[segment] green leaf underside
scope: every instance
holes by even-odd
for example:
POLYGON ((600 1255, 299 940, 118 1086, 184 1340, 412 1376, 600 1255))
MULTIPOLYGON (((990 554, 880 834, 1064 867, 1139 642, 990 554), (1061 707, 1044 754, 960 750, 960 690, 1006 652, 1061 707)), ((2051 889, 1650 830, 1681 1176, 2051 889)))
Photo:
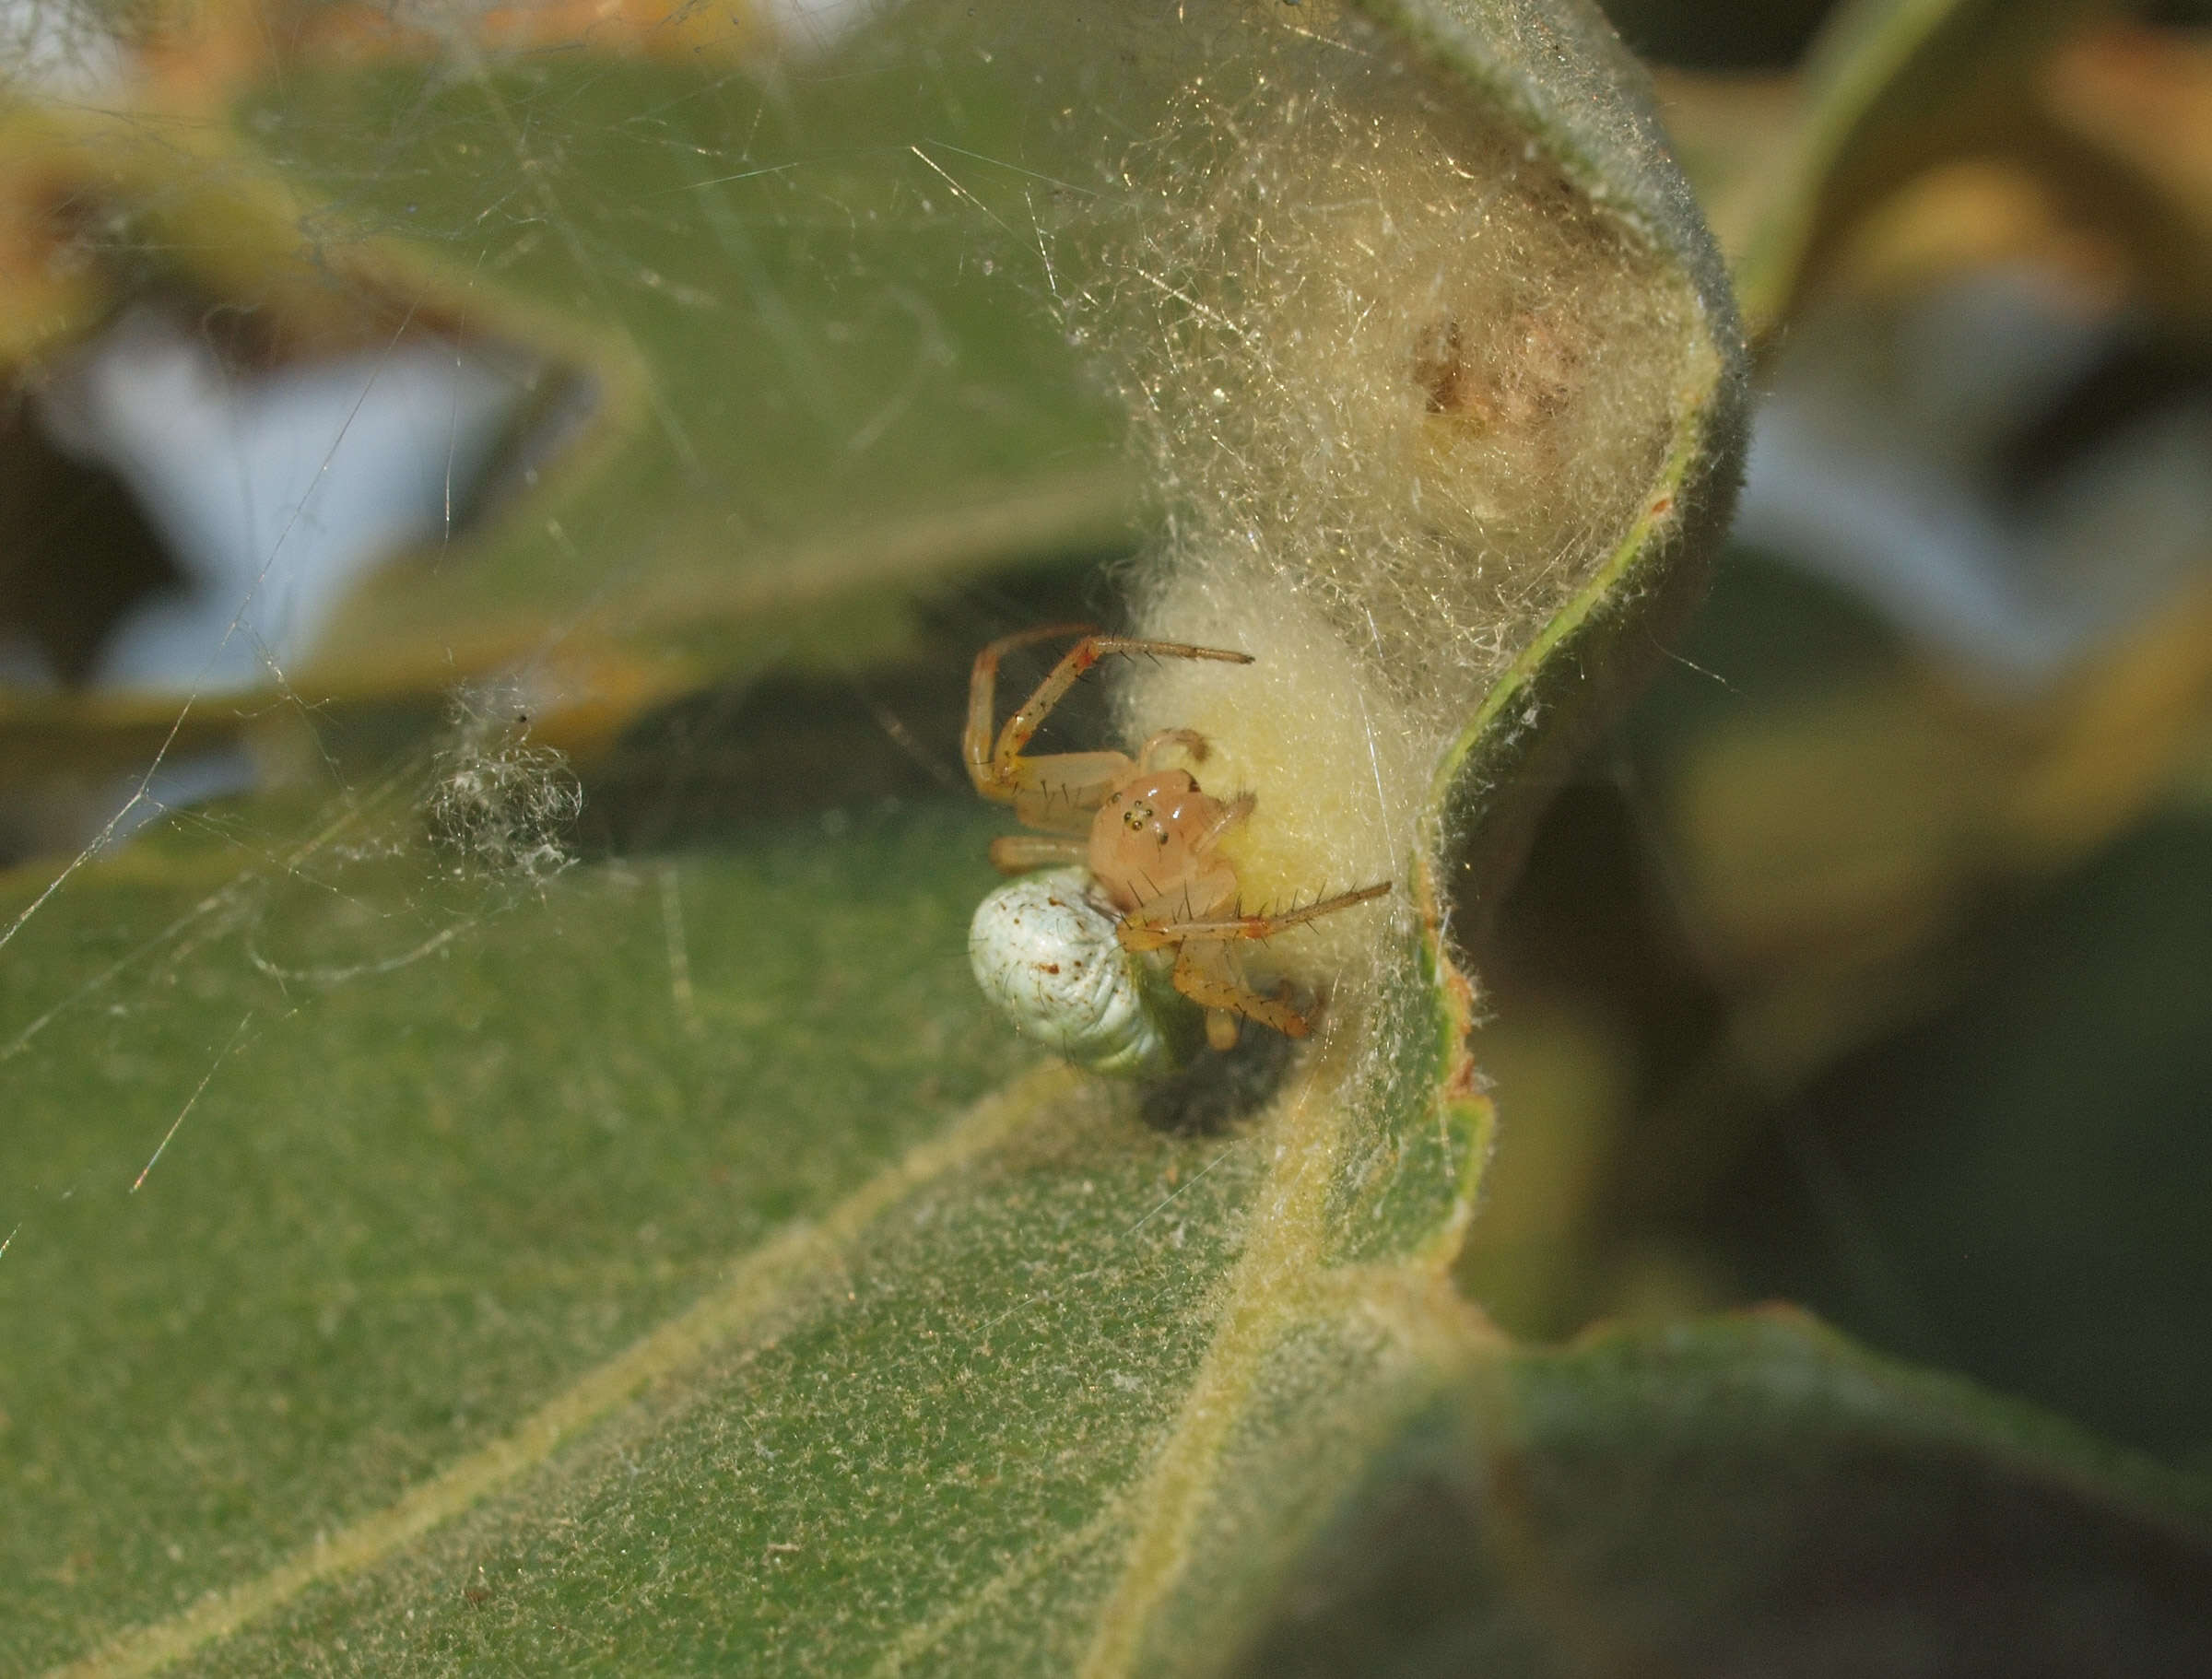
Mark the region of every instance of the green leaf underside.
POLYGON ((712 1287, 725 1264, 855 1192, 1026 1058, 983 1011, 965 970, 962 928, 982 885, 984 820, 959 806, 857 825, 831 849, 806 825, 731 850, 571 872, 537 895, 465 883, 425 886, 421 853, 355 863, 319 849, 288 877, 259 873, 252 828, 172 861, 142 853, 83 872, 19 933, 1 971, 9 1121, 0 1139, 15 1236, 0 1267, 11 1509, 0 1610, 12 1667, 41 1663, 273 1564, 314 1535, 366 1516, 712 1287), (129 1186, 179 1116, 178 1132, 135 1196, 129 1186), (674 989, 671 939, 681 939, 688 994, 674 989))
POLYGON ((897 1672, 905 1655, 937 1671, 1072 1667, 1135 1526, 1129 1495, 1175 1415, 1206 1344, 1206 1299, 1229 1259, 1255 1181, 1253 1149, 1169 1141, 1065 1106, 964 1170, 899 1203, 806 1284, 783 1321, 720 1351, 546 1478, 522 1486, 386 1568, 318 1591, 209 1661, 206 1672, 288 1672, 301 1648, 335 1649, 345 1671, 412 1672, 492 1656, 537 1672, 596 1664, 695 1671, 897 1672), (1141 1208, 1168 1201, 1171 1166, 1190 1186, 1147 1222, 1141 1208))

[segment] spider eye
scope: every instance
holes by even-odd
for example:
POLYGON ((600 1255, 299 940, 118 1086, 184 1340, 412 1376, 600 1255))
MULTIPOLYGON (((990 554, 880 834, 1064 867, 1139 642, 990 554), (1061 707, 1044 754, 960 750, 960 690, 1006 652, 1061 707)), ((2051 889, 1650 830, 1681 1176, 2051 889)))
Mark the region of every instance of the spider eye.
POLYGON ((1125 815, 1124 819, 1126 826, 1133 830, 1139 829, 1151 820, 1153 814, 1151 807, 1141 804, 1133 806, 1125 815))

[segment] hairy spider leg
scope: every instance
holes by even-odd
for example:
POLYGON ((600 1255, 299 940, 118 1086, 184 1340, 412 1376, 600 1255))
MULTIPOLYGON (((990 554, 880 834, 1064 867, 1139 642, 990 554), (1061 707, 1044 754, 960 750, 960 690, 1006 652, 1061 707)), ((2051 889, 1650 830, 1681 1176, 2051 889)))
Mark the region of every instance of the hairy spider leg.
POLYGON ((1235 1047, 1240 1035, 1239 1016, 1252 1017, 1292 1039, 1310 1035, 1312 1024, 1302 1012, 1278 998, 1254 991, 1238 967, 1229 945, 1194 943, 1180 946, 1170 980, 1178 992, 1205 1007, 1206 1038, 1211 1048, 1223 1052, 1235 1047))
POLYGON ((1234 907, 1237 886, 1234 872, 1224 865, 1182 888, 1143 903, 1117 925, 1117 938, 1124 949, 1135 952, 1175 946, 1176 959, 1171 980, 1177 990, 1207 1008, 1207 1041, 1218 1051, 1233 1047, 1238 1036, 1236 1016, 1247 1016, 1294 1038, 1310 1034, 1312 1021, 1288 1002, 1254 991, 1244 979, 1232 955, 1235 942, 1256 940, 1378 897, 1391 889, 1387 882, 1335 896, 1300 909, 1269 916, 1224 915, 1234 907))
POLYGON ((1249 663, 1250 654, 1179 643, 1099 636, 1081 625, 1059 625, 1021 632, 995 640, 980 652, 973 666, 963 754, 973 786, 983 798, 1015 804, 1017 816, 1026 824, 1058 832, 1084 832, 1090 815, 1133 766, 1126 754, 1106 751, 1022 757, 1022 750, 1077 680, 1101 658, 1112 654, 1166 656, 1249 663), (1017 648, 1069 633, 1081 637, 993 737, 997 665, 1004 654, 1017 648))
POLYGON ((1268 938, 1278 933, 1388 893, 1392 883, 1384 882, 1328 898, 1300 909, 1271 915, 1251 916, 1224 916, 1215 911, 1180 920, 1163 909, 1146 904, 1121 922, 1116 933, 1124 948, 1138 951, 1195 942, 1221 943, 1268 938))
POLYGON ((1018 762, 1019 754, 1076 681, 1102 658, 1111 655, 1144 655, 1252 663, 1252 656, 1239 652, 1158 640, 1104 637, 1087 632, 1064 656, 1022 705, 1006 721, 996 738, 994 767, 1018 762))
POLYGON ((1030 629, 997 639, 979 652, 972 665, 967 720, 963 734, 963 757, 974 789, 984 798, 1003 803, 1011 801, 1012 789, 1001 781, 994 763, 995 686, 998 665, 1006 653, 1034 643, 1070 635, 1088 635, 1091 627, 1078 624, 1056 624, 1030 629))
POLYGON ((1175 945, 1177 960, 1171 979, 1179 992, 1207 1007, 1206 1028, 1209 1044, 1218 1051, 1233 1048, 1238 1037, 1237 1015, 1246 1016, 1296 1039, 1311 1034, 1312 1019, 1278 995, 1271 997, 1252 989, 1234 957, 1235 942, 1259 939, 1381 896, 1391 888, 1387 882, 1326 898, 1300 910, 1272 916, 1208 918, 1143 924, 1137 917, 1126 918, 1116 931, 1121 943, 1133 951, 1175 945))
POLYGON ((1178 946, 1171 981, 1179 992, 1206 1008, 1207 1042, 1218 1051, 1233 1048, 1239 1037, 1239 1016, 1250 1017, 1294 1038, 1309 1035, 1312 1022, 1291 1004, 1254 990, 1243 974, 1230 945, 1220 941, 1182 942, 1181 930, 1187 925, 1211 925, 1234 908, 1238 887, 1235 871, 1224 863, 1181 886, 1145 900, 1117 925, 1117 937, 1125 950, 1136 951, 1178 946))

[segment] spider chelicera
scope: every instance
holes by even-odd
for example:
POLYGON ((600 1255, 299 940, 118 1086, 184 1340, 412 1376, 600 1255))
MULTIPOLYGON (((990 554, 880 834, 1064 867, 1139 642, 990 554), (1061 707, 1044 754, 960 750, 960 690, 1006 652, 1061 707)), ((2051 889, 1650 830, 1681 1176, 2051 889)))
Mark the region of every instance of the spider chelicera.
POLYGON ((1218 1051, 1235 1046, 1241 1018, 1252 1018, 1294 1038, 1309 1034, 1313 1018, 1282 995, 1258 992, 1244 978, 1235 948, 1382 895, 1391 888, 1385 881, 1277 914, 1248 915, 1240 909, 1238 874, 1218 847, 1256 807, 1252 792, 1223 800, 1205 793, 1188 769, 1162 765, 1170 755, 1201 766, 1209 754, 1207 740, 1188 728, 1160 730, 1144 742, 1135 758, 1113 749, 1025 757, 1023 750, 1074 684, 1103 656, 1121 654, 1250 663, 1246 653, 1181 643, 1100 636, 1077 624, 1033 629, 997 640, 977 654, 962 748, 971 781, 985 799, 1009 804, 1021 823, 1044 832, 1000 837, 990 847, 991 862, 1009 875, 1047 869, 1087 871, 1088 889, 1024 897, 1007 887, 980 909, 971 945, 979 979, 1019 1021, 1038 1027, 1087 1065, 1135 1071, 1142 1062, 1130 1034, 1142 1031, 1141 975, 1129 958, 1172 949, 1171 988, 1204 1008, 1206 1041, 1218 1051), (1080 637, 1026 700, 994 733, 996 675, 1001 659, 1014 649, 1070 635, 1080 637), (1109 927, 1123 959, 1112 962, 1099 928, 1109 927))

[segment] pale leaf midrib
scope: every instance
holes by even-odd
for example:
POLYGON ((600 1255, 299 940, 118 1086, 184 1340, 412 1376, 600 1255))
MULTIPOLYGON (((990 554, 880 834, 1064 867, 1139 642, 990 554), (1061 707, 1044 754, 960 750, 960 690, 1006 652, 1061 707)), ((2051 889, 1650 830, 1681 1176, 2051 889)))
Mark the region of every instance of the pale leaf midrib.
POLYGON ((1082 1679, 1119 1679, 1134 1670, 1154 1614, 1183 1569, 1193 1534, 1216 1489, 1228 1438, 1242 1415, 1260 1366, 1291 1321, 1310 1314, 1326 1249, 1327 1201, 1344 1144, 1342 1102, 1352 1034, 1345 1034, 1314 1056, 1263 1139, 1275 1146, 1268 1175, 1253 1205, 1248 1239, 1228 1276, 1215 1333, 1170 1436, 1131 1503, 1144 1514, 1079 1672, 1082 1679))

